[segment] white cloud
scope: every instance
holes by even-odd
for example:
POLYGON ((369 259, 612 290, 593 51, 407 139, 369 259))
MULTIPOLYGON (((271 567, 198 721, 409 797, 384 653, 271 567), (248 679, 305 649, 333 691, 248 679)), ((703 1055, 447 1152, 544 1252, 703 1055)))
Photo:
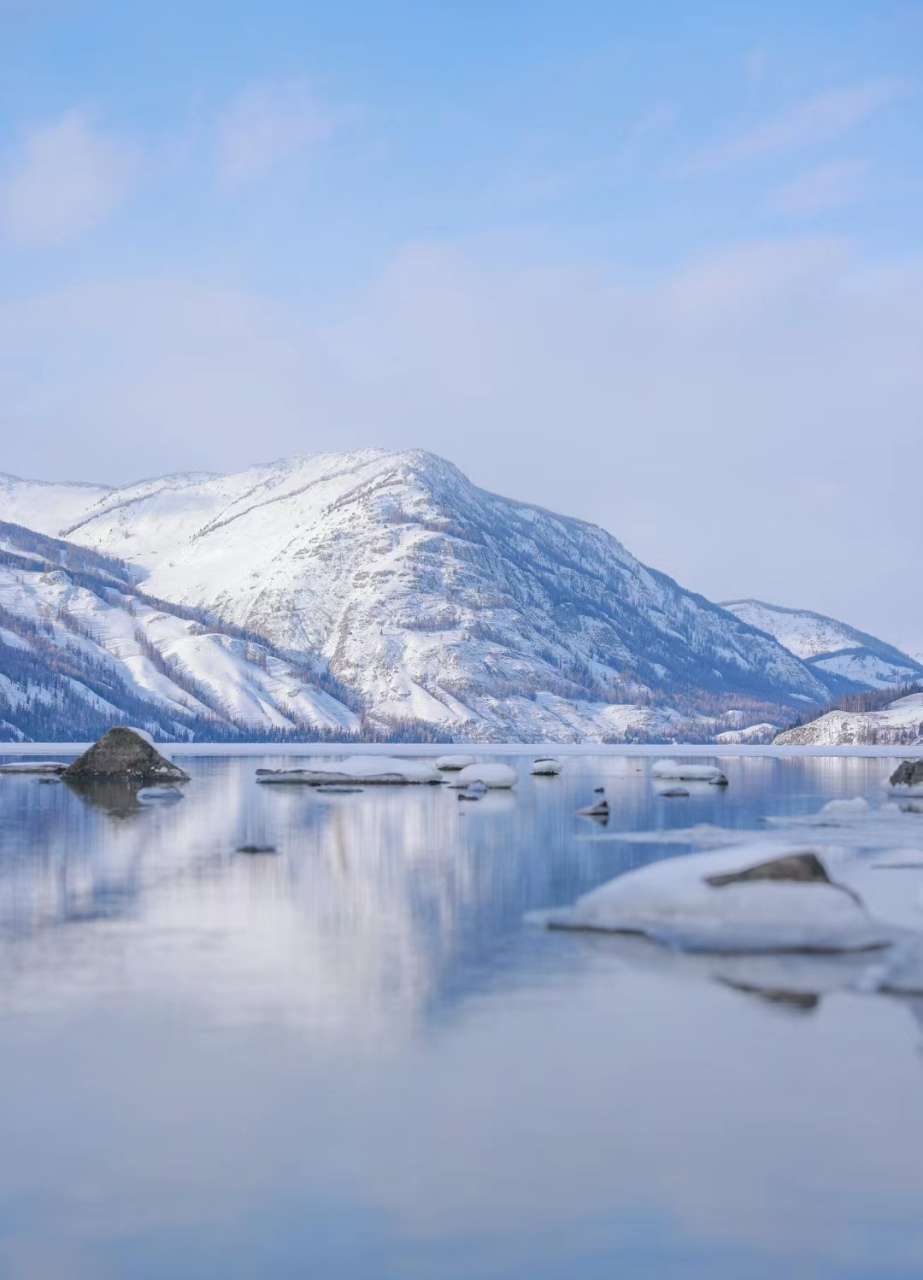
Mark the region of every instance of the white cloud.
POLYGON ((225 187, 234 187, 264 176, 278 166, 327 140, 334 130, 334 118, 319 102, 306 82, 298 81, 252 85, 241 93, 220 121, 216 163, 219 180, 225 187))
POLYGON ((801 102, 747 132, 708 148, 690 158, 683 167, 686 172, 714 169, 828 142, 840 136, 880 109, 913 95, 914 87, 906 81, 894 78, 881 78, 858 85, 826 92, 801 102))
POLYGON ((122 203, 131 190, 139 168, 138 154, 128 145, 100 133, 79 111, 71 111, 56 121, 32 128, 6 173, 0 179, 0 226, 11 241, 28 247, 41 248, 55 246, 86 233, 107 219, 122 203))
POLYGON ((862 179, 869 167, 866 161, 853 160, 826 163, 806 172, 779 188, 770 198, 770 207, 778 212, 808 216, 850 203, 858 196, 862 179))

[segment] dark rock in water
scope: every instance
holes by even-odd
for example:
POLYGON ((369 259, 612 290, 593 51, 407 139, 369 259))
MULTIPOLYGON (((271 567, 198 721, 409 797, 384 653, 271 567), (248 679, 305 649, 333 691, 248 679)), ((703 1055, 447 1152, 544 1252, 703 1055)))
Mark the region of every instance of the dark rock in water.
POLYGON ((609 813, 609 800, 597 800, 595 804, 588 805, 585 809, 578 809, 577 812, 586 818, 600 818, 605 814, 609 813))
POLYGON ((784 1008, 797 1013, 812 1013, 820 1006, 820 995, 814 992, 796 991, 758 986, 719 978, 721 984, 731 989, 756 998, 770 1005, 784 1008))
POLYGON ((274 854, 277 852, 276 847, 271 845, 246 844, 236 848, 238 853, 251 855, 274 854))
POLYGON ((119 726, 110 730, 70 766, 62 776, 69 781, 76 781, 108 778, 129 780, 140 784, 188 781, 188 775, 165 757, 142 735, 131 729, 119 726))
POLYGON ((832 884, 823 865, 814 853, 806 852, 786 856, 756 865, 740 871, 706 877, 706 883, 716 887, 723 887, 735 883, 766 880, 832 884))
POLYGON ((912 786, 923 785, 923 759, 903 761, 891 777, 889 782, 893 786, 912 786))

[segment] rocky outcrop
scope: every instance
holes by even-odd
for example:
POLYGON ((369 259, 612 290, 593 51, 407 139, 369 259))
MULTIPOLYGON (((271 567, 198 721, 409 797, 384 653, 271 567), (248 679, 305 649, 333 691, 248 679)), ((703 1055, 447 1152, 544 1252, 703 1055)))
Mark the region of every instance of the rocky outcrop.
POLYGON ((923 759, 903 761, 890 778, 890 786, 904 786, 923 787, 923 759))
POLYGON ((132 729, 119 726, 110 730, 71 765, 62 776, 68 781, 90 781, 109 778, 136 782, 140 785, 158 782, 179 782, 188 780, 188 774, 162 755, 147 737, 132 729))

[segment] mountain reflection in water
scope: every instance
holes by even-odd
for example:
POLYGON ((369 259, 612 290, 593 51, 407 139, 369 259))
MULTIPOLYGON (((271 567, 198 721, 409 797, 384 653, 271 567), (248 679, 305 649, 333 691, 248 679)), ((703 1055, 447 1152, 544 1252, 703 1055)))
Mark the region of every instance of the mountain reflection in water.
MULTIPOLYGON (((919 1001, 861 992, 862 956, 687 957, 636 938, 553 934, 523 923, 527 911, 566 903, 629 867, 686 851, 668 835, 698 824, 764 832, 766 817, 814 814, 827 799, 865 795, 876 805, 887 762, 863 759, 726 759, 731 787, 679 800, 656 795, 646 758, 568 756, 560 778, 532 778, 523 759, 517 791, 462 805, 447 788, 380 788, 345 796, 254 785, 254 767, 289 763, 272 757, 191 760, 184 801, 144 806, 127 787, 75 790, 25 777, 0 778, 0 1126, 0 1274, 16 1279, 105 1277, 480 1277, 539 1280, 612 1276, 769 1280, 783 1274, 887 1280, 919 1274, 923 1257, 923 1059, 919 1001), (576 814, 604 784, 612 813, 604 834, 576 814), (610 840, 609 835, 663 830, 665 842, 610 840), (241 846, 274 846, 274 856, 239 854, 241 846)), ((908 869, 871 878, 905 886, 909 913, 923 888, 923 872, 908 869)), ((923 817, 907 816, 902 854, 923 849, 923 817)))

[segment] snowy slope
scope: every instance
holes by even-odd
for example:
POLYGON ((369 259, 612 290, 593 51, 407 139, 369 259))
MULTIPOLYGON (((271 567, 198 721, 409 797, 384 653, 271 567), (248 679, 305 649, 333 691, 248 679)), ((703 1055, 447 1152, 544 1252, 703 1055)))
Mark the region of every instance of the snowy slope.
POLYGON ((413 717, 472 740, 567 740, 709 731, 708 717, 733 705, 753 708, 752 720, 765 720, 770 709, 823 704, 827 687, 781 645, 639 562, 602 529, 479 490, 452 464, 427 453, 367 450, 290 459, 230 476, 174 476, 89 495, 83 512, 43 496, 42 529, 126 561, 144 576, 143 590, 159 598, 212 611, 224 621, 257 633, 293 654, 322 653, 337 679, 359 691, 370 715, 383 725, 413 717))
POLYGON ((841 678, 860 688, 874 689, 907 684, 923 677, 923 665, 893 646, 836 620, 810 611, 789 609, 754 600, 724 602, 723 607, 745 622, 772 636, 793 653, 807 662, 822 680, 828 676, 841 678))
POLYGON ((279 729, 358 730, 359 716, 318 685, 307 668, 275 653, 271 648, 175 614, 138 596, 123 565, 10 524, 0 524, 0 733, 0 737, 88 738, 117 721, 130 720, 171 736, 227 736, 237 731, 260 734, 279 729))
POLYGON ((81 517, 88 507, 111 492, 109 486, 72 483, 54 483, 26 480, 0 472, 0 520, 56 536, 60 528, 81 517))
POLYGON ((900 698, 880 711, 862 712, 834 710, 809 723, 782 733, 773 740, 776 745, 848 745, 853 744, 882 745, 923 744, 923 694, 917 693, 900 698))

